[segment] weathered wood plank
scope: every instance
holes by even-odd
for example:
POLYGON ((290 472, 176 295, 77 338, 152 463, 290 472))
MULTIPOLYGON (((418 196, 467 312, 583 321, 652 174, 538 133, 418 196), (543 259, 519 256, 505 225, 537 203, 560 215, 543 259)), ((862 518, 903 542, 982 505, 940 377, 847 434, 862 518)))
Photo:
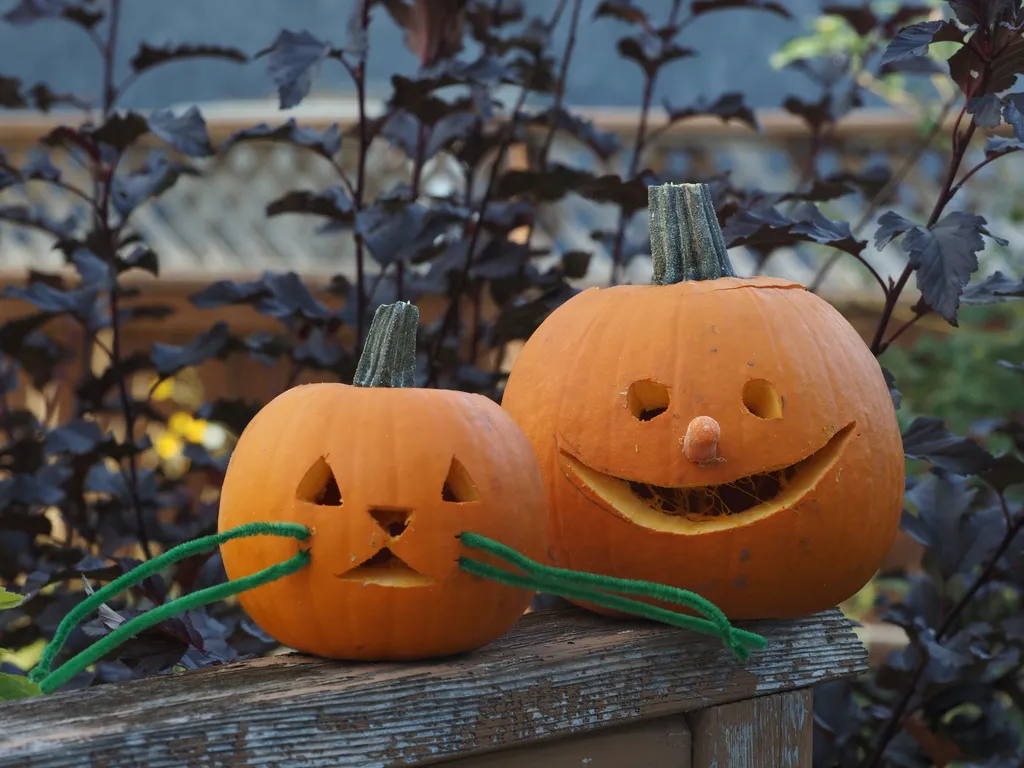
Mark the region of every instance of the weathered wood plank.
POLYGON ((693 744, 692 768, 812 768, 813 722, 812 690, 804 689, 780 693, 709 708, 693 714, 689 720, 693 744))
POLYGON ((585 735, 539 742, 530 746, 443 762, 445 768, 691 768, 692 741, 684 714, 644 721, 632 725, 602 729, 585 735))
POLYGON ((713 639, 649 622, 612 620, 574 609, 530 613, 506 636, 475 653, 444 661, 400 664, 347 664, 291 654, 0 705, 0 765, 4 768, 124 767, 177 768, 184 766, 272 766, 276 768, 416 765, 675 714, 806 686, 866 671, 866 652, 843 615, 836 609, 797 621, 745 623, 768 638, 769 646, 741 665, 713 639))

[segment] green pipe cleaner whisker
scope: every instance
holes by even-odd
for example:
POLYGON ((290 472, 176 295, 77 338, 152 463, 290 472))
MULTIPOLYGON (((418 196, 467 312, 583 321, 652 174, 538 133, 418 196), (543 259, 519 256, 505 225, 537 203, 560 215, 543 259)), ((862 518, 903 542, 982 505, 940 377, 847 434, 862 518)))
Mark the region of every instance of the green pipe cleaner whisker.
POLYGON ((768 644, 762 636, 734 627, 716 605, 692 592, 660 584, 574 571, 541 564, 500 543, 471 532, 464 532, 459 538, 468 547, 486 552, 525 572, 523 576, 467 558, 460 558, 460 566, 477 575, 511 585, 524 587, 594 604, 719 637, 738 658, 745 660, 749 655, 748 646, 762 648, 768 644), (651 605, 615 594, 616 592, 685 605, 707 617, 702 619, 651 605))
POLYGON ((750 648, 762 648, 766 646, 766 640, 758 634, 733 627, 729 636, 724 636, 716 625, 708 620, 665 609, 622 596, 605 593, 579 586, 573 586, 504 570, 496 566, 468 558, 460 558, 460 567, 470 573, 511 586, 546 592, 639 616, 684 629, 716 637, 723 640, 723 644, 742 662, 749 658, 750 648))
POLYGON ((81 621, 107 601, 170 565, 202 552, 213 549, 229 540, 260 535, 272 535, 288 537, 303 541, 311 535, 309 529, 299 524, 255 522, 181 544, 129 571, 95 592, 80 603, 64 617, 52 639, 44 649, 37 666, 27 675, 29 680, 38 684, 45 694, 55 690, 80 671, 135 634, 182 611, 208 604, 283 577, 302 569, 311 558, 307 551, 301 551, 290 559, 243 578, 177 598, 125 623, 51 673, 52 664, 73 630, 81 621))

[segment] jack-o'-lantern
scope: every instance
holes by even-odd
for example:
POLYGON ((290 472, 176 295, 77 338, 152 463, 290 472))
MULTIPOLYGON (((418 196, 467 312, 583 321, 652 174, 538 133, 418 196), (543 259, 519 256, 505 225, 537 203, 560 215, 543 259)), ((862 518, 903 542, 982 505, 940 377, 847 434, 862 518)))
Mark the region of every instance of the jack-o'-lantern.
POLYGON ((856 593, 876 571, 895 537, 901 512, 904 470, 900 432, 882 370, 856 331, 832 306, 797 283, 766 277, 740 279, 732 269, 706 184, 656 186, 650 190, 651 235, 656 284, 586 289, 554 311, 527 342, 514 363, 501 403, 533 441, 548 490, 550 557, 560 567, 657 582, 692 590, 713 601, 732 619, 796 617, 834 606, 856 593))
POLYGON ((241 435, 230 461, 221 496, 219 530, 253 522, 291 522, 309 527, 313 535, 301 544, 287 538, 260 537, 230 541, 221 546, 227 577, 236 580, 285 560, 302 546, 312 558, 303 570, 238 596, 251 618, 278 641, 301 651, 337 659, 394 660, 443 656, 478 648, 506 632, 527 607, 533 593, 484 579, 459 569, 459 534, 467 530, 495 539, 536 560, 544 556, 546 512, 541 474, 530 443, 508 414, 490 399, 472 393, 414 388, 418 311, 414 305, 401 303, 379 308, 356 374, 356 386, 329 383, 298 386, 276 397, 257 414, 241 435))

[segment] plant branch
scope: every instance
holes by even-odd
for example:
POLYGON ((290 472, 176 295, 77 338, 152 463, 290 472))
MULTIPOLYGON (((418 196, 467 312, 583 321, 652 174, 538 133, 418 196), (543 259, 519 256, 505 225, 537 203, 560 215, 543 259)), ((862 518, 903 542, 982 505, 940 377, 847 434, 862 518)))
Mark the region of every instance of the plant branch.
MULTIPOLYGON (((956 175, 962 163, 964 156, 977 128, 973 118, 962 135, 959 128, 966 111, 966 101, 958 116, 953 134, 953 148, 944 184, 930 215, 926 227, 930 228, 936 223, 953 196, 953 186, 956 175)), ((877 356, 885 350, 883 339, 893 312, 901 294, 914 270, 909 262, 898 279, 888 292, 881 316, 870 346, 871 351, 877 356)))
POLYGON ((505 155, 514 138, 528 90, 523 86, 509 121, 504 127, 504 131, 492 164, 485 189, 478 207, 476 219, 468 242, 465 261, 461 270, 460 277, 455 283, 452 296, 440 328, 432 343, 428 356, 428 387, 435 386, 437 379, 437 370, 436 361, 447 336, 456 325, 462 297, 469 281, 477 244, 483 228, 486 214, 505 155))
MULTIPOLYGON (((353 67, 343 60, 344 66, 349 70, 357 92, 359 147, 356 184, 353 196, 353 206, 357 216, 363 208, 366 191, 367 161, 370 140, 370 133, 366 110, 366 71, 368 52, 368 46, 362 46, 358 60, 353 67)), ((356 337, 355 360, 361 355, 367 307, 365 260, 366 256, 365 243, 362 235, 355 233, 356 259, 356 337)), ((366 38, 370 22, 370 1, 364 0, 361 5, 360 23, 362 36, 366 38)))
MULTIPOLYGON (((867 208, 852 229, 854 235, 858 235, 866 225, 872 221, 883 200, 902 183, 917 164, 924 153, 941 132, 945 121, 957 99, 953 98, 946 101, 922 140, 917 143, 910 154, 882 188, 873 196, 867 208)), ((811 292, 818 292, 827 274, 844 255, 844 251, 836 250, 820 269, 808 289, 811 292)), ((887 294, 889 287, 878 277, 883 289, 883 294, 887 294)))
MULTIPOLYGON (((645 72, 638 127, 625 180, 632 180, 639 169, 640 159, 646 146, 651 103, 657 80, 657 69, 649 74, 645 72)), ((612 247, 609 285, 616 285, 620 263, 622 259, 626 228, 630 220, 624 210, 620 209, 618 225, 612 247)), ((661 38, 661 47, 662 53, 674 39, 678 32, 686 26, 687 20, 677 26, 676 19, 681 7, 681 0, 673 0, 668 23, 672 33, 661 38)))

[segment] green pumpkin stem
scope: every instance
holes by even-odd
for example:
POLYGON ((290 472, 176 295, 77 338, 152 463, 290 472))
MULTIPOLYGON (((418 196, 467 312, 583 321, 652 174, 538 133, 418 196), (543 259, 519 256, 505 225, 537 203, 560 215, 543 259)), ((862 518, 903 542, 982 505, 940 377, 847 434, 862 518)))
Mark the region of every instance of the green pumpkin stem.
POLYGON ((728 256, 725 241, 717 219, 709 187, 705 183, 666 184, 648 187, 649 199, 649 222, 654 273, 653 282, 658 285, 669 285, 691 280, 712 280, 722 277, 736 277, 735 272, 728 256))
POLYGON ((389 305, 382 305, 377 308, 354 376, 354 385, 362 387, 384 387, 391 388, 414 387, 416 375, 416 343, 419 324, 419 310, 415 304, 400 301, 389 305))

